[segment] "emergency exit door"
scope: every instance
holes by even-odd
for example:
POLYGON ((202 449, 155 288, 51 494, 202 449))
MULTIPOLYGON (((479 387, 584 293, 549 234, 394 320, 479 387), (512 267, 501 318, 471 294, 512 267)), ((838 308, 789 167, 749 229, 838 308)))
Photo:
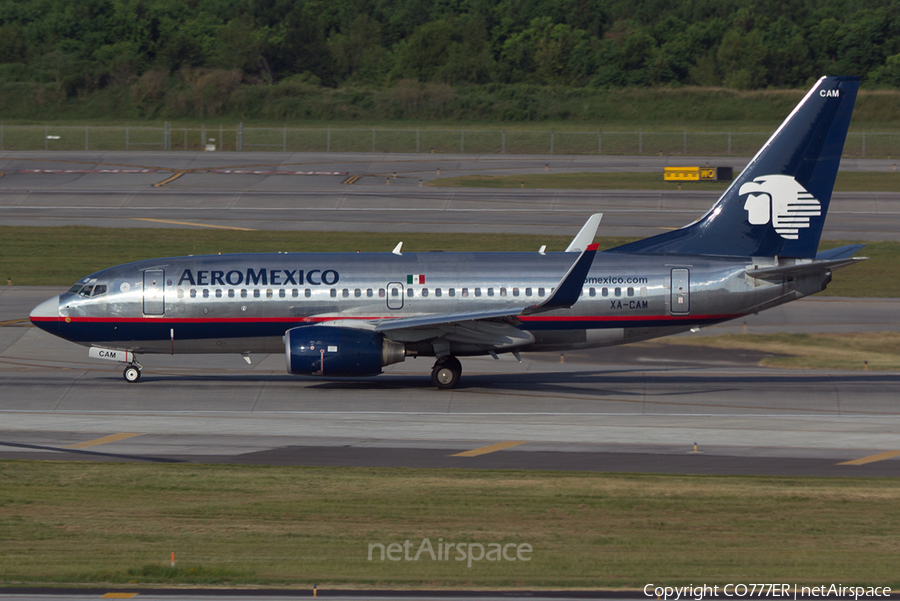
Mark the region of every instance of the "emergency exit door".
POLYGON ((143 313, 146 315, 164 315, 165 311, 165 278, 164 270, 154 269, 152 270, 145 270, 143 274, 143 313))
POLYGON ((673 315, 685 315, 690 313, 690 273, 689 269, 683 268, 671 269, 671 289, 670 310, 673 315))
POLYGON ((392 282, 387 285, 387 308, 393 310, 398 310, 403 308, 404 304, 404 288, 402 283, 392 282))

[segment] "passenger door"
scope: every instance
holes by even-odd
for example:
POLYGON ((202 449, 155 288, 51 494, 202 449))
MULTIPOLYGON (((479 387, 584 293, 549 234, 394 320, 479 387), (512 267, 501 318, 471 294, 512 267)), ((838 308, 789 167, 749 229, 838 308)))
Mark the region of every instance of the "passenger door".
POLYGON ((158 269, 150 269, 143 272, 143 315, 160 316, 165 314, 165 278, 164 270, 158 269))
POLYGON ((673 315, 686 315, 690 313, 690 270, 685 268, 677 268, 671 270, 671 291, 670 310, 673 315))

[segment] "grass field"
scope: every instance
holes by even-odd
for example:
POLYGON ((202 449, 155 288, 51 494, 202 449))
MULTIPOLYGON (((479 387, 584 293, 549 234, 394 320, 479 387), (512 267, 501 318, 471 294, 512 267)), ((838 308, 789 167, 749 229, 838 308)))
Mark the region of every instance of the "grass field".
MULTIPOLYGON (((459 187, 556 189, 591 189, 656 190, 672 190, 679 189, 679 183, 664 181, 662 173, 638 172, 634 173, 558 173, 494 176, 475 175, 435 179, 428 183, 432 186, 459 187)), ((835 184, 835 191, 842 192, 900 192, 900 172, 839 172, 835 184)), ((726 189, 730 182, 680 182, 681 190, 706 190, 721 191, 726 189)))
MULTIPOLYGON (((357 232, 351 236, 338 232, 304 232, 301 237, 295 232, 273 231, 237 231, 202 229, 141 229, 142 236, 134 236, 137 230, 67 226, 63 227, 0 227, 0 278, 9 278, 14 285, 52 285, 67 286, 96 271, 122 263, 157 257, 242 252, 301 252, 322 251, 345 252, 388 252, 402 239, 405 252, 451 251, 533 251, 545 244, 550 252, 563 250, 572 239, 568 236, 508 235, 502 234, 389 234, 357 232)), ((868 261, 839 271, 823 295, 863 297, 900 297, 900 281, 896 276, 900 258, 900 242, 873 242, 858 254, 870 257, 868 261)), ((604 249, 631 242, 634 238, 599 237, 594 240, 604 249)), ((830 241, 821 245, 827 248, 852 243, 846 241, 830 241)))
POLYGON ((874 333, 812 334, 741 334, 691 338, 687 337, 664 338, 645 343, 645 345, 671 345, 691 347, 698 346, 727 349, 740 349, 772 353, 776 355, 762 359, 760 364, 767 367, 794 369, 878 370, 891 371, 900 371, 900 333, 890 332, 874 333))
POLYGON ((896 502, 899 487, 895 479, 726 477, 489 471, 136 464, 2 461, 0 465, 0 580, 5 584, 94 583, 256 584, 329 587, 338 585, 421 587, 639 587, 649 582, 675 583, 780 582, 898 585, 900 506, 896 502), (433 561, 425 554, 417 561, 381 561, 378 552, 368 561, 369 543, 413 543, 412 557, 424 538, 437 542, 532 545, 531 561, 456 561, 433 561), (176 552, 177 568, 168 567, 171 552, 176 552))

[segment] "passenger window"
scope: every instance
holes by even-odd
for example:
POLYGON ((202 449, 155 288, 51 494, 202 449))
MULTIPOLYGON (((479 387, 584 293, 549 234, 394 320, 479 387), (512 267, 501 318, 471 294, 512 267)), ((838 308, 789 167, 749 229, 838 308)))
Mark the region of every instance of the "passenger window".
POLYGON ((96 285, 93 290, 92 295, 92 297, 96 297, 105 294, 107 291, 107 286, 105 285, 96 285))
POLYGON ((399 297, 399 291, 397 288, 393 288, 391 291, 391 295, 394 299, 395 298, 399 297))
POLYGON ((448 295, 451 297, 455 297, 455 288, 450 288, 448 291, 448 295))
POLYGON ((543 297, 545 294, 545 290, 543 287, 539 287, 541 288, 538 288, 538 295, 539 297, 543 297))
POLYGON ((491 287, 490 286, 487 290, 487 295, 491 297, 495 296, 494 295, 494 289, 491 287))
MULTIPOLYGON (((304 295, 306 298, 310 298, 311 296, 311 290, 309 289, 305 289, 305 293, 304 295)), ((334 296, 334 294, 331 295, 334 296)))
POLYGON ((519 288, 513 288, 512 290, 512 294, 514 297, 518 297, 520 294, 519 288))
POLYGON ((532 295, 532 288, 528 287, 527 286, 525 290, 525 294, 527 297, 531 297, 532 295))
POLYGON ((182 299, 184 296, 184 290, 182 289, 178 289, 176 295, 178 299, 182 299))
POLYGON ((591 297, 595 297, 596 295, 596 289, 592 287, 589 290, 589 296, 591 297))
POLYGON ((346 288, 342 290, 342 297, 345 298, 349 298, 350 293, 348 288, 347 290, 346 288))
POLYGON ((634 288, 632 287, 628 287, 627 290, 627 296, 631 297, 634 296, 634 288))
POLYGON ((254 289, 253 292, 253 297, 256 298, 260 298, 260 290, 258 289, 254 289))
POLYGON ((215 293, 215 297, 218 298, 222 298, 222 290, 220 289, 216 289, 215 293))
POLYGON ((294 298, 298 298, 299 296, 299 290, 297 289, 292 289, 292 297, 294 298))
POLYGON ((205 298, 209 298, 209 289, 203 289, 202 292, 202 297, 205 298))
POLYGON ((366 290, 366 294, 367 298, 372 298, 373 296, 373 289, 369 288, 366 290))
POLYGON ((190 289, 190 290, 189 294, 191 298, 196 298, 196 289, 190 289))
POLYGON ((407 291, 407 297, 410 298, 414 298, 414 289, 410 288, 408 288, 407 291))
POLYGON ((602 297, 608 297, 609 293, 608 288, 604 287, 603 289, 602 287, 602 297))
POLYGON ((642 297, 646 297, 647 295, 647 287, 641 287, 640 290, 640 296, 642 297))
POLYGON ((266 298, 270 299, 273 298, 273 290, 271 289, 267 289, 266 292, 266 298))
POLYGON ((330 294, 331 298, 336 298, 337 296, 337 289, 333 288, 331 289, 330 290, 330 294))
MULTIPOLYGON (((379 298, 385 298, 386 294, 386 292, 384 288, 381 288, 378 290, 378 294, 379 298)), ((394 291, 396 292, 396 288, 394 291)))
POLYGON ((362 292, 361 289, 357 288, 354 291, 354 297, 358 298, 362 296, 362 292))
POLYGON ((476 297, 480 297, 481 295, 481 291, 480 287, 476 287, 474 290, 474 294, 476 297))
POLYGON ((428 288, 423 288, 421 291, 421 296, 423 297, 427 297, 429 293, 428 288))
POLYGON ((243 298, 247 298, 247 291, 246 289, 242 289, 240 293, 240 297, 243 298))
POLYGON ((463 288, 461 292, 462 297, 468 297, 469 293, 467 288, 463 288))
POLYGON ((500 296, 502 297, 506 297, 507 295, 507 290, 505 287, 501 287, 500 290, 500 296))
POLYGON ((440 297, 442 296, 442 292, 441 288, 436 288, 435 291, 435 295, 436 297, 440 297))
POLYGON ((286 293, 285 289, 281 288, 283 289, 279 289, 279 298, 284 298, 286 297, 286 293))
POLYGON ((620 287, 616 287, 614 291, 614 293, 616 297, 620 297, 621 295, 621 289, 620 287))
POLYGON ((234 289, 229 289, 228 292, 228 298, 234 298, 235 294, 235 293, 234 289))

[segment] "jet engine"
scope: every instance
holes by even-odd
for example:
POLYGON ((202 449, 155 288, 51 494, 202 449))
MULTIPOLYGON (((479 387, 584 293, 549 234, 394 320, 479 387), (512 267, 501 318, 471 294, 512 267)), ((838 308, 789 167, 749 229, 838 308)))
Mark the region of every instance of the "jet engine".
POLYGON ((403 344, 386 339, 383 335, 369 331, 342 327, 317 325, 297 327, 287 331, 284 338, 287 368, 288 373, 296 375, 353 376, 366 376, 380 374, 383 366, 405 361, 405 348, 403 344))

